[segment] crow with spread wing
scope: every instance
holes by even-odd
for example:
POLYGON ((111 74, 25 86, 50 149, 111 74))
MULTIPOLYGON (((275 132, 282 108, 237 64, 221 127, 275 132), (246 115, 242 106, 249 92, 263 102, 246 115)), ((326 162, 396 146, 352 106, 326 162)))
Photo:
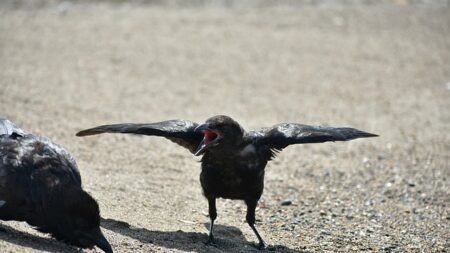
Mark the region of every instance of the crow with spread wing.
POLYGON ((106 133, 120 133, 161 136, 166 138, 186 148, 196 156, 202 155, 200 180, 204 195, 208 201, 209 207, 210 224, 208 244, 214 244, 213 227, 217 215, 216 210, 216 199, 219 198, 244 200, 247 206, 246 220, 258 239, 258 248, 264 248, 265 244, 255 227, 255 209, 264 189, 264 170, 268 161, 275 157, 276 153, 291 144, 314 143, 333 141, 346 141, 358 138, 378 136, 351 128, 318 127, 292 123, 284 123, 256 131, 246 131, 234 120, 227 116, 220 115, 209 118, 204 125, 185 120, 171 120, 162 122, 145 124, 117 124, 100 126, 78 132, 76 136, 85 136, 106 133))
POLYGON ((81 188, 81 177, 74 159, 65 149, 46 138, 27 133, 8 120, 0 118, 0 220, 9 220, 24 221, 33 226, 42 232, 49 233, 55 238, 75 246, 83 248, 91 248, 97 246, 107 253, 113 253, 112 248, 100 230, 100 219, 98 203, 86 192, 81 188))

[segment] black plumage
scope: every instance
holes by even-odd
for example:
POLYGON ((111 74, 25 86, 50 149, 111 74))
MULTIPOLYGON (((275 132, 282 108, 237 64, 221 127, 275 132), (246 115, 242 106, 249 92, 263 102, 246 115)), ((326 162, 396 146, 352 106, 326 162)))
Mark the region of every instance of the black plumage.
POLYGON ((107 253, 113 253, 110 245, 102 233, 99 226, 100 222, 99 208, 97 202, 86 192, 81 188, 81 178, 75 160, 65 149, 46 138, 27 133, 8 120, 0 118, 0 220, 9 220, 24 221, 45 233, 49 233, 55 238, 75 246, 83 248, 90 248, 97 246, 107 253))
POLYGON ((78 132, 76 136, 84 136, 105 133, 124 133, 161 136, 169 139, 188 149, 195 155, 202 155, 200 180, 204 195, 208 200, 211 223, 208 243, 214 243, 213 224, 217 216, 216 209, 216 199, 220 198, 244 200, 247 206, 247 212, 246 219, 259 241, 258 247, 263 248, 265 244, 255 227, 255 209, 264 189, 264 170, 268 161, 275 157, 276 153, 291 144, 328 142, 326 141, 346 141, 358 138, 378 136, 351 128, 339 128, 311 126, 292 123, 282 123, 269 128, 262 129, 255 131, 245 131, 236 121, 226 116, 214 116, 201 125, 187 120, 173 120, 148 124, 120 124, 100 126, 78 132))

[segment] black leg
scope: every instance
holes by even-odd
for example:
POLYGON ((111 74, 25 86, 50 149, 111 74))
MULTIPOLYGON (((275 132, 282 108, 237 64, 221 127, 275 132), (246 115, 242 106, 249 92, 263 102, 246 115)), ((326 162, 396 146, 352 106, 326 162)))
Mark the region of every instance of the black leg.
POLYGON ((259 242, 257 246, 258 249, 262 249, 266 248, 266 247, 265 243, 260 235, 257 230, 255 226, 255 210, 257 205, 257 201, 255 200, 246 200, 245 202, 247 206, 247 211, 246 220, 249 225, 250 226, 257 237, 259 242))
POLYGON ((217 216, 216 205, 216 201, 215 197, 210 197, 209 199, 208 197, 209 212, 210 220, 210 224, 208 240, 205 244, 215 246, 215 242, 214 238, 213 231, 214 222, 217 216))

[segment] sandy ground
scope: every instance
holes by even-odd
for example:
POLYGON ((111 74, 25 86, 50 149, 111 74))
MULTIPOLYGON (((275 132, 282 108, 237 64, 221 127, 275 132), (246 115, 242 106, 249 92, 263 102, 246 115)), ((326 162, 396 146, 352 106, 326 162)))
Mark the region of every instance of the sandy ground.
MULTIPOLYGON (((202 196, 199 181, 199 159, 171 142, 154 137, 143 138, 120 135, 107 135, 84 138, 74 137, 76 131, 99 124, 122 122, 150 122, 178 118, 189 119, 200 122, 213 115, 224 114, 234 117, 247 129, 287 122, 353 127, 380 134, 380 138, 340 143, 299 145, 287 148, 267 168, 265 191, 257 211, 258 226, 262 235, 275 252, 443 252, 450 247, 449 178, 450 118, 450 11, 447 7, 428 5, 307 6, 268 8, 182 7, 150 5, 76 5, 66 3, 42 8, 0 8, 0 114, 16 122, 25 129, 51 138, 68 149, 77 159, 85 188, 99 201, 103 218, 102 227, 116 252, 246 252, 255 250, 250 244, 257 240, 245 222, 245 205, 238 201, 219 200, 216 233, 218 248, 208 247, 201 243, 207 239, 207 202, 202 196), (292 201, 291 206, 280 205, 285 200, 292 201)), ((22 222, 0 222, 0 252, 78 252, 78 250, 49 238, 22 222)))

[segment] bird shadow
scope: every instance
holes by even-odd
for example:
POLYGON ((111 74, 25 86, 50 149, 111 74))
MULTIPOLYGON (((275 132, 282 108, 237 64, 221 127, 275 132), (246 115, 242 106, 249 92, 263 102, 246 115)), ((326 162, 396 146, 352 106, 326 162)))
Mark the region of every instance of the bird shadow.
POLYGON ((101 226, 106 229, 111 230, 122 235, 133 238, 142 242, 143 243, 149 243, 160 246, 165 248, 204 253, 209 252, 240 252, 244 251, 255 252, 271 252, 294 253, 298 253, 303 252, 278 245, 272 245, 263 250, 257 250, 254 246, 247 242, 242 232, 238 229, 234 227, 219 225, 214 225, 214 230, 216 237, 216 246, 209 246, 203 243, 207 241, 208 237, 207 233, 189 232, 185 232, 180 230, 176 231, 154 231, 143 228, 135 227, 126 222, 112 219, 101 219, 101 226))
POLYGON ((24 247, 44 251, 57 253, 61 252, 74 253, 80 253, 83 251, 63 243, 51 238, 46 238, 20 231, 8 225, 0 224, 0 240, 14 244, 24 247))

